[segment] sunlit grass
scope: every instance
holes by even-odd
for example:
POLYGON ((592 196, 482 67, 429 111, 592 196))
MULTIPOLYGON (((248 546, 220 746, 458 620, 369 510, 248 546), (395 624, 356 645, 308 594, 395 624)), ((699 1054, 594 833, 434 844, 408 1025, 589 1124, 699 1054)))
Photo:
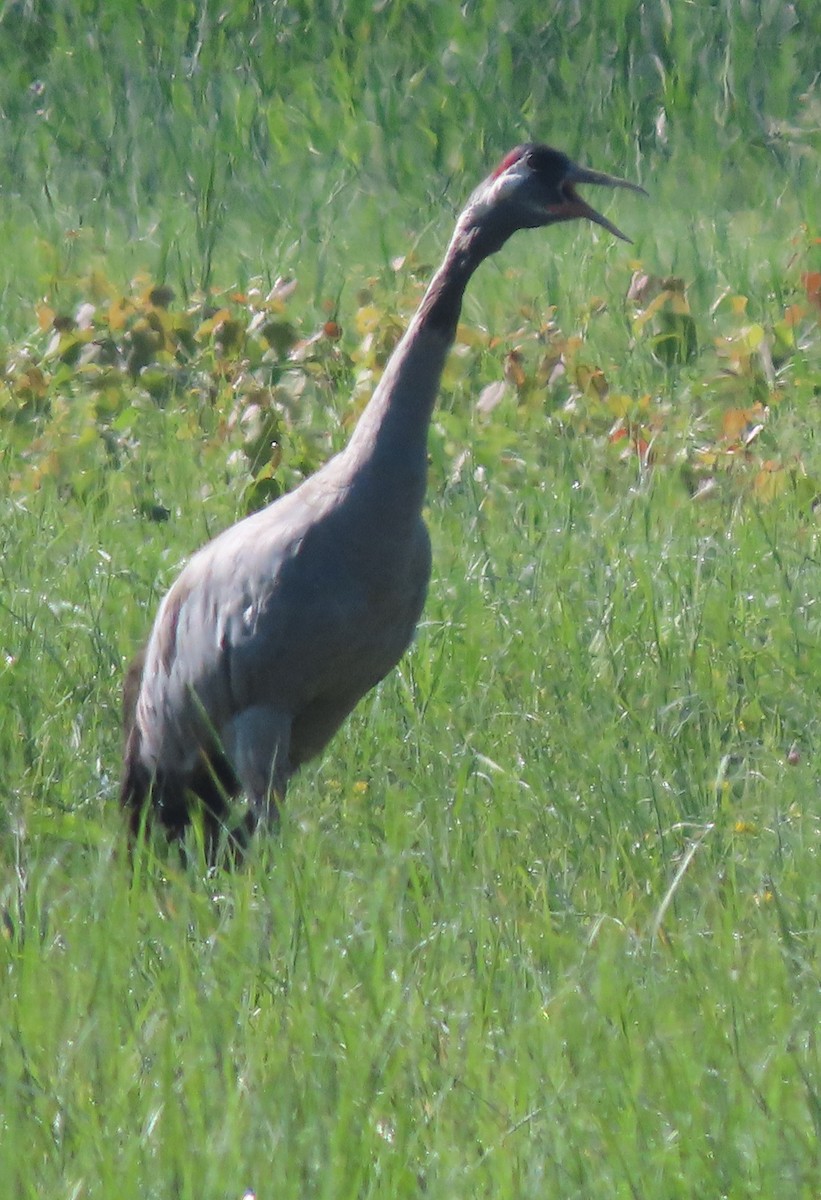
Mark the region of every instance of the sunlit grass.
POLYGON ((820 332, 809 273, 817 272, 816 17, 807 6, 528 6, 371 5, 187 7, 8 6, 16 36, 0 40, 3 186, 0 588, 0 1182, 9 1197, 384 1197, 814 1197, 819 1173, 818 780, 821 775, 817 398, 820 332), (250 406, 265 371, 282 454, 272 480, 287 487, 339 444, 381 365, 364 326, 396 330, 409 313, 467 192, 506 146, 532 133, 646 185, 652 197, 605 200, 633 247, 573 226, 517 238, 476 277, 430 439, 434 580, 415 646, 290 790, 280 839, 261 841, 244 871, 212 874, 153 844, 128 868, 116 804, 121 673, 183 558, 271 487, 250 406), (228 346, 210 303, 245 331, 277 277, 295 275, 298 287, 278 309, 277 354, 255 333, 228 346), (132 325, 178 322, 134 370, 132 325), (671 293, 649 316, 655 293, 627 300, 635 271, 671 293), (296 360, 287 353, 331 319, 340 326, 296 360), (91 302, 85 332, 52 326, 91 302), (174 288, 170 306, 150 302, 157 284, 174 288))

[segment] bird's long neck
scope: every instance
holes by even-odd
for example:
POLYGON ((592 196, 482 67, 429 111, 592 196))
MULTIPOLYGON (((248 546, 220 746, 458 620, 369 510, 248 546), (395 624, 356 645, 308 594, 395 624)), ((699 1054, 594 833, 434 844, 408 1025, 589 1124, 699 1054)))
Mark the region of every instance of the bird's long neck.
POLYGON ((476 268, 487 254, 473 231, 460 222, 448 249, 403 337, 393 352, 375 392, 361 416, 344 455, 360 480, 371 480, 384 504, 394 495, 405 510, 417 512, 423 503, 427 470, 427 434, 447 355, 455 339, 465 287, 476 268))

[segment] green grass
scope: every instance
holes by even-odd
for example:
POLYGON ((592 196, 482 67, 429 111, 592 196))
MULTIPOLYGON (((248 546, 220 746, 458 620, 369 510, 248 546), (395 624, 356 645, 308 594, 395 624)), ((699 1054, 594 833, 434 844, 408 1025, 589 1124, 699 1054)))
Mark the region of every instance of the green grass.
POLYGON ((229 6, 62 4, 8 4, 0 17, 0 295, 0 759, 0 1192, 16 1198, 235 1200, 274 1197, 766 1197, 815 1200, 820 1175, 819 890, 821 459, 815 430, 821 359, 818 317, 803 276, 818 271, 817 5, 758 3, 683 6, 357 3, 229 6), (259 481, 246 384, 264 378, 279 406, 280 482, 288 486, 346 437, 354 385, 367 392, 380 363, 365 335, 370 304, 387 327, 403 321, 466 193, 507 146, 529 134, 549 138, 590 164, 642 179, 652 198, 613 197, 606 211, 636 239, 632 250, 579 226, 520 236, 475 280, 431 435, 430 514, 436 567, 423 623, 411 652, 290 790, 281 838, 261 841, 244 871, 212 875, 155 845, 129 871, 116 804, 121 672, 184 556, 243 512, 259 481), (112 325, 109 306, 138 272, 178 293, 169 317, 187 349, 160 347, 141 375, 83 358, 83 336, 36 329, 35 301, 69 314, 86 300, 125 358, 148 308, 139 298, 124 333, 112 325), (278 318, 306 337, 333 312, 343 335, 296 367, 248 339, 234 355, 202 326, 201 291, 263 288, 292 271, 300 286, 278 318), (697 349, 688 361, 664 360, 659 322, 640 323, 626 294, 633 269, 684 279, 697 349), (485 415, 474 404, 519 349, 525 381, 485 415), (612 435, 617 422, 653 444, 650 468, 612 435), (553 352, 565 353, 566 376, 547 384, 553 352), (759 325, 773 364, 749 349, 759 325), (747 443, 725 431, 742 412, 747 443))

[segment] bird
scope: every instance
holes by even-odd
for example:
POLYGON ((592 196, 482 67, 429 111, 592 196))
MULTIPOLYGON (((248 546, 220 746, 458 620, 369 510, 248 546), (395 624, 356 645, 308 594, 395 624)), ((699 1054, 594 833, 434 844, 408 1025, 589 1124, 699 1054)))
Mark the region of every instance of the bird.
POLYGON ((431 572, 431 543, 422 512, 426 492, 428 431, 446 358, 454 341, 466 285, 481 263, 501 249, 515 232, 585 218, 625 241, 631 240, 578 194, 580 184, 645 191, 625 179, 575 164, 564 152, 530 141, 511 150, 470 196, 458 219, 446 252, 344 448, 297 487, 230 527, 192 555, 161 602, 148 641, 129 667, 123 689, 124 765, 120 795, 132 839, 153 822, 172 839, 181 839, 200 808, 210 853, 227 838, 244 850, 259 827, 276 828, 289 780, 299 767, 320 753, 360 700, 394 668, 411 642, 424 605, 431 572), (240 795, 246 797, 241 819, 232 821, 240 795))

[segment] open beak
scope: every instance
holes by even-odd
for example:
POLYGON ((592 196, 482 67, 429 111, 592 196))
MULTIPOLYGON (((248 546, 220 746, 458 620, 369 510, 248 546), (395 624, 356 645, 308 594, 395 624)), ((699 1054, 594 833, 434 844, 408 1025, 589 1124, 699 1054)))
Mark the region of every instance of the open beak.
POLYGON ((575 184, 586 184, 628 189, 646 195, 645 189, 624 179, 606 173, 572 165, 560 187, 565 201, 557 210, 557 215, 562 219, 584 218, 601 226, 615 236, 627 242, 632 240, 578 195, 575 184))

